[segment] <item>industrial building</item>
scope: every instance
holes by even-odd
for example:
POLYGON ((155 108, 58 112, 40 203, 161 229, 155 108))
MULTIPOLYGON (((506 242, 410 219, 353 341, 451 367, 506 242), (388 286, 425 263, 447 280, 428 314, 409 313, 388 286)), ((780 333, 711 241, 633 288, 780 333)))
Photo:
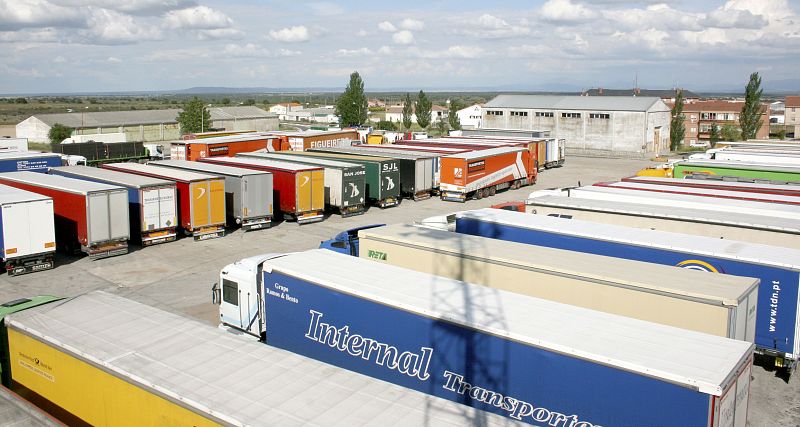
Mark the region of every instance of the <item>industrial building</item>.
MULTIPOLYGON (((166 141, 179 139, 181 134, 177 118, 182 109, 166 109, 164 110, 144 110, 97 112, 80 112, 34 115, 16 125, 16 133, 18 137, 27 139, 32 142, 48 142, 48 133, 51 127, 57 123, 73 128, 73 135, 101 134, 106 133, 125 133, 127 141, 140 141, 147 142, 166 141)), ((269 131, 278 129, 278 116, 254 106, 208 107, 211 119, 208 129, 231 130, 269 131)))
POLYGON ((670 107, 657 97, 607 96, 571 96, 504 94, 496 97, 483 106, 481 127, 490 128, 532 130, 549 130, 552 137, 565 140, 568 154, 578 154, 621 157, 646 158, 669 151, 670 107))
POLYGON ((467 129, 475 129, 481 127, 482 111, 482 104, 474 104, 474 105, 461 109, 457 111, 459 122, 462 128, 467 129))

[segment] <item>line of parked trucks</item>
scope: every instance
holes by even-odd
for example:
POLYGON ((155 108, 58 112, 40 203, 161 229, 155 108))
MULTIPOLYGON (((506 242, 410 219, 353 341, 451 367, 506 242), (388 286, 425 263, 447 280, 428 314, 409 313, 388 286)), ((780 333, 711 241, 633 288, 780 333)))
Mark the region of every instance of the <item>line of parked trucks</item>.
POLYGON ((407 225, 374 225, 345 231, 309 251, 248 257, 223 268, 211 294, 226 332, 98 291, 65 301, 50 297, 12 302, 0 308, 3 384, 59 412, 64 419, 97 425, 165 423, 198 425, 319 424, 408 424, 581 426, 746 426, 754 354, 773 358, 775 365, 791 373, 800 355, 800 252, 793 185, 633 178, 612 184, 531 193, 522 213, 493 209, 464 211, 407 225), (95 405, 85 405, 74 391, 88 390, 95 405))
MULTIPOLYGON (((539 150, 558 140, 511 137, 467 137, 431 139, 424 142, 398 141, 396 145, 367 145, 345 146, 345 139, 359 135, 354 131, 335 132, 287 133, 273 135, 250 133, 189 139, 175 145, 172 151, 179 159, 118 162, 131 147, 101 148, 112 143, 94 142, 63 144, 71 149, 106 153, 85 165, 62 166, 62 156, 56 153, 0 152, 0 158, 0 184, 49 197, 52 203, 37 205, 28 195, 8 196, 3 203, 37 210, 36 214, 13 216, 10 212, 4 217, 3 258, 11 275, 51 268, 56 247, 71 253, 84 253, 95 259, 127 253, 129 241, 145 246, 175 241, 180 233, 201 240, 224 236, 226 226, 239 226, 245 230, 268 228, 274 219, 290 219, 302 224, 322 221, 327 210, 346 217, 364 213, 371 206, 386 208, 398 205, 403 198, 424 199, 439 191, 442 199, 461 201, 493 195, 497 191, 534 183, 540 166, 539 150), (37 219, 48 215, 54 216, 52 228, 37 219), (281 151, 295 146, 305 151, 281 151)), ((549 165, 563 164, 563 157, 549 165)))

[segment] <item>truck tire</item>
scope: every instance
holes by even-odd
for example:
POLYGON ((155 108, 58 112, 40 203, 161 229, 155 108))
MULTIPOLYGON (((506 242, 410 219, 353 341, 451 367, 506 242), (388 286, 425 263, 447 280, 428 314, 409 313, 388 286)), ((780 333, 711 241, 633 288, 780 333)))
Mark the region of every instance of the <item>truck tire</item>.
POLYGON ((475 195, 475 199, 479 200, 483 198, 484 194, 482 189, 477 189, 475 195))
POLYGON ((489 196, 494 196, 496 193, 497 188, 498 187, 494 186, 489 189, 489 196))

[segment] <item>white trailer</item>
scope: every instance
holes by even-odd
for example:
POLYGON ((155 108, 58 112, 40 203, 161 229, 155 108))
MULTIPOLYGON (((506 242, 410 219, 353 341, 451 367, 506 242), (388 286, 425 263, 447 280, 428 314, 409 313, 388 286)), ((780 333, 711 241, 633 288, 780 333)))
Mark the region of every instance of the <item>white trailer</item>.
POLYGON ((0 251, 8 274, 13 276, 53 268, 53 256, 56 248, 55 237, 53 202, 52 198, 35 193, 4 185, 0 185, 0 251))
POLYGON ((779 152, 777 151, 759 151, 724 149, 712 153, 712 158, 716 160, 742 162, 782 165, 787 166, 800 166, 800 152, 793 153, 788 151, 779 152))
POLYGON ((799 221, 769 216, 746 214, 705 209, 694 209, 686 208, 676 209, 669 207, 625 202, 542 195, 526 200, 526 212, 554 217, 569 218, 655 230, 668 231, 778 246, 782 246, 800 249, 800 225, 799 221))

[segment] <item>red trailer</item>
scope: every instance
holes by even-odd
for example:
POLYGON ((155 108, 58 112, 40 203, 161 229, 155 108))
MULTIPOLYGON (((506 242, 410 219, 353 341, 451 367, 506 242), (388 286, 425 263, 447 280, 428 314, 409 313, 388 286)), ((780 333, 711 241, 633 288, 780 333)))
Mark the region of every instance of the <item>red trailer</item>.
POLYGON ((54 223, 56 234, 56 243, 58 247, 70 253, 84 252, 93 260, 127 253, 130 234, 128 192, 125 188, 101 183, 26 171, 5 173, 0 174, 0 183, 53 198, 54 223))
POLYGON ((518 147, 500 147, 490 149, 457 154, 441 157, 440 183, 441 199, 446 200, 463 202, 472 197, 479 199, 488 196, 494 195, 496 191, 511 188, 516 188, 535 183, 537 175, 537 169, 535 159, 528 150, 518 147))
POLYGON ((288 219, 296 220, 300 224, 322 221, 325 203, 324 168, 285 161, 257 158, 235 157, 214 157, 200 160, 203 162, 270 172, 273 174, 273 188, 275 192, 274 199, 279 202, 280 209, 288 219))

